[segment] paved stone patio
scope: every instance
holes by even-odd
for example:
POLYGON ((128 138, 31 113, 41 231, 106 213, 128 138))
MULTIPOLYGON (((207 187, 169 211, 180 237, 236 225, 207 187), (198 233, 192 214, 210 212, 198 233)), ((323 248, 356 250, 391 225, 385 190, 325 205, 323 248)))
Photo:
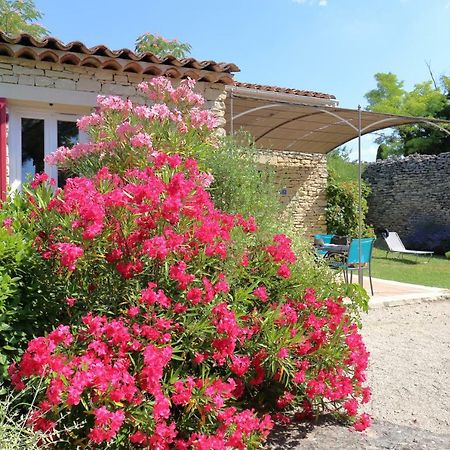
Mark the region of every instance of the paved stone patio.
MULTIPOLYGON (((372 278, 374 290, 374 294, 370 300, 370 307, 375 308, 389 306, 399 306, 409 304, 414 304, 439 300, 450 299, 450 290, 445 289, 406 283, 399 282, 395 281, 372 278)), ((363 284, 370 296, 370 286, 368 277, 364 277, 363 284)))

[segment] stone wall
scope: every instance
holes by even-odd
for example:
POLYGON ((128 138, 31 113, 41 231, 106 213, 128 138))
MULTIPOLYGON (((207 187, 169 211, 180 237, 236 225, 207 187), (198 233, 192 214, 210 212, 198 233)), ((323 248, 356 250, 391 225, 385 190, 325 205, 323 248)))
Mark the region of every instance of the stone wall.
POLYGON ((271 151, 259 151, 260 163, 269 165, 275 171, 276 181, 280 191, 280 199, 285 208, 285 212, 292 218, 295 228, 309 239, 312 234, 326 232, 325 210, 326 204, 326 193, 327 175, 326 156, 319 154, 308 154, 293 152, 271 151))
POLYGON ((450 250, 450 152, 439 155, 414 155, 404 158, 391 159, 369 164, 363 175, 364 179, 372 186, 372 193, 368 199, 369 205, 368 222, 373 224, 375 228, 382 227, 397 232, 406 246, 415 249, 432 250, 441 252, 450 250))
MULTIPOLYGON (((151 79, 152 75, 147 75, 81 66, 23 59, 4 56, 0 56, 0 82, 23 86, 31 86, 69 91, 84 93, 93 93, 103 95, 117 95, 126 97, 135 102, 142 102, 143 97, 138 94, 137 86, 140 82, 151 79)), ((207 99, 205 107, 214 111, 221 121, 221 127, 225 122, 225 85, 220 83, 213 83, 199 82, 195 89, 207 99)), ((175 85, 177 80, 173 80, 175 85)))

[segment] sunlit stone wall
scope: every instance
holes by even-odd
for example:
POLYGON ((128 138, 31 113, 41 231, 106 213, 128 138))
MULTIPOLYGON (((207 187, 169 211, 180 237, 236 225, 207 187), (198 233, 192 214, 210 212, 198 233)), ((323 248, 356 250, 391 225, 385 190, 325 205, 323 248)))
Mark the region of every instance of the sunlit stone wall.
POLYGON ((277 185, 280 193, 280 201, 285 207, 285 213, 291 217, 297 230, 308 238, 313 234, 326 232, 325 210, 326 204, 326 195, 327 175, 326 156, 319 154, 308 154, 295 152, 267 151, 261 150, 260 155, 260 163, 269 165, 275 172, 277 185))

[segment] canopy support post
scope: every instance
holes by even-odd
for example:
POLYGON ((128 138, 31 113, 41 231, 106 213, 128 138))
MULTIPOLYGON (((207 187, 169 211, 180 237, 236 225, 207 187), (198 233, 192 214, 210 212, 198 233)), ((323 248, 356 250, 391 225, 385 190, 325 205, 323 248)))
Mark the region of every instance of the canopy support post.
POLYGON ((363 286, 363 269, 361 264, 362 256, 362 248, 361 244, 362 232, 362 164, 361 145, 361 141, 362 119, 361 107, 362 106, 358 105, 358 282, 362 288, 363 286))

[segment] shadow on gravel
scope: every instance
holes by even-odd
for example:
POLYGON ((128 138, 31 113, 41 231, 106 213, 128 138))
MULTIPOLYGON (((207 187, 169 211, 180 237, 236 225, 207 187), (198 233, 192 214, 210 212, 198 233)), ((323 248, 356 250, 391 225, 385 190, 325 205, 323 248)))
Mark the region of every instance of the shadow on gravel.
POLYGON ((286 426, 275 426, 271 433, 267 442, 267 449, 287 448, 285 449, 295 448, 299 445, 314 431, 316 427, 327 427, 334 426, 346 428, 341 422, 338 422, 333 416, 324 415, 313 421, 307 422, 298 422, 294 421, 290 424, 286 426))
POLYGON ((432 450, 450 449, 450 434, 437 434, 419 428, 393 424, 389 422, 382 422, 375 420, 373 426, 363 433, 354 432, 331 417, 325 416, 313 422, 305 423, 293 423, 284 427, 275 427, 268 440, 266 449, 323 450, 432 450))

